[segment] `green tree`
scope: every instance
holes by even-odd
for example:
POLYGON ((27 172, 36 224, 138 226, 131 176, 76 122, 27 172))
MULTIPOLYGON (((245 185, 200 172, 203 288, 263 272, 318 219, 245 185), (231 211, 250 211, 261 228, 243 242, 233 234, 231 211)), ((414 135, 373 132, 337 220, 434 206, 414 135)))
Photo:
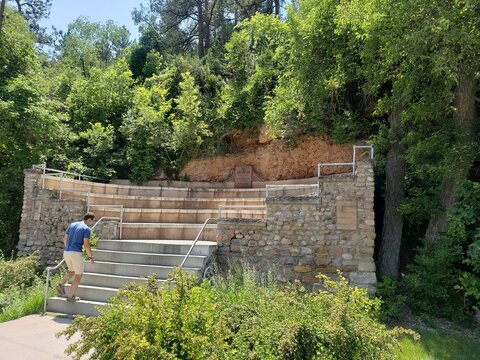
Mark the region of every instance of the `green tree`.
POLYGON ((23 169, 31 167, 34 163, 39 163, 52 152, 59 151, 65 130, 53 110, 52 102, 43 97, 44 89, 44 81, 36 54, 34 38, 28 31, 27 26, 21 17, 7 9, 8 20, 5 24, 0 42, 0 60, 3 65, 0 70, 0 181, 2 185, 0 192, 0 249, 9 254, 13 251, 18 240, 18 233, 23 197, 23 169))
POLYGON ((222 91, 219 110, 219 116, 224 119, 226 130, 233 128, 250 128, 260 127, 264 120, 264 107, 267 100, 271 97, 279 79, 286 70, 290 38, 288 25, 275 16, 257 15, 248 20, 243 22, 226 45, 226 58, 229 81, 222 91))
POLYGON ((165 73, 161 75, 155 75, 145 81, 144 85, 136 87, 134 95, 132 110, 127 113, 120 130, 125 139, 124 155, 127 163, 130 168, 130 180, 139 182, 151 180, 154 175, 157 168, 162 162, 162 149, 168 141, 171 131, 167 120, 172 108, 172 100, 167 99, 168 87, 168 83, 172 75, 171 73, 165 73))
POLYGON ((132 75, 128 68, 125 60, 120 59, 104 70, 97 68, 93 68, 88 78, 80 77, 73 83, 65 103, 67 107, 68 123, 70 130, 70 152, 68 156, 71 164, 65 166, 77 171, 85 171, 103 178, 109 177, 118 171, 124 171, 121 159, 121 150, 124 144, 124 140, 119 130, 125 116, 132 106, 134 92, 132 75), (93 138, 104 141, 108 137, 108 142, 102 142, 100 153, 93 138))
POLYGON ((67 31, 63 37, 61 43, 60 57, 65 60, 69 61, 82 70, 85 76, 88 76, 93 67, 105 67, 111 64, 122 55, 125 50, 130 44, 130 34, 126 27, 117 25, 111 19, 104 23, 92 22, 85 17, 80 17, 68 25, 67 31))

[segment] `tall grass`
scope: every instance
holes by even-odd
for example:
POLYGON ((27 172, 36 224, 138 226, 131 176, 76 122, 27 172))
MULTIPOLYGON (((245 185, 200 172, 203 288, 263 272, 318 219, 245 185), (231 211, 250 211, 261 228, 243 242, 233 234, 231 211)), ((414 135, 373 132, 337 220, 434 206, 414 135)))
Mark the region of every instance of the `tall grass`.
POLYGON ((413 359, 418 360, 475 360, 479 359, 480 353, 480 343, 475 341, 470 338, 463 336, 442 334, 435 332, 421 332, 421 337, 420 341, 413 340, 411 337, 405 336, 401 339, 401 345, 396 354, 399 360, 409 360, 413 359))
MULTIPOLYGON (((31 314, 40 313, 43 309, 45 282, 43 278, 38 274, 39 269, 37 253, 30 256, 7 260, 0 253, 0 323, 16 319, 31 314)), ((52 284, 57 283, 61 275, 59 274, 52 278, 52 284)), ((54 295, 54 289, 50 288, 50 295, 54 295)))
POLYGON ((3 299, 5 304, 0 314, 0 323, 16 319, 27 315, 39 313, 42 311, 44 298, 44 286, 43 282, 37 281, 34 285, 26 289, 10 289, 8 294, 0 293, 0 299, 3 299))

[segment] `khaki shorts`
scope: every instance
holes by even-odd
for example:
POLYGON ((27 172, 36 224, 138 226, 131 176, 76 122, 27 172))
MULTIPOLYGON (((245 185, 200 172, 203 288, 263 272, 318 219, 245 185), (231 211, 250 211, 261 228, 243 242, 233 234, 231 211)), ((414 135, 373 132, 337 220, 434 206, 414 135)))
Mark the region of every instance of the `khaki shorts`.
POLYGON ((64 251, 64 258, 67 264, 68 268, 69 271, 73 271, 76 275, 80 275, 83 274, 84 270, 84 264, 83 253, 79 252, 71 251, 64 251))

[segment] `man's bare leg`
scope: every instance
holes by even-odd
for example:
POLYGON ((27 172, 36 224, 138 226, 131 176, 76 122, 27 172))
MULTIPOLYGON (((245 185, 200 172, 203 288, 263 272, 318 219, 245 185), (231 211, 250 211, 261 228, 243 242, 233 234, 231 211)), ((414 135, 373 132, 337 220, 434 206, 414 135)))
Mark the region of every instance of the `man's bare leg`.
POLYGON ((74 271, 68 271, 64 276, 61 281, 60 283, 63 285, 64 285, 75 275, 74 271))
POLYGON ((79 285, 83 274, 75 274, 74 277, 74 279, 70 287, 68 297, 71 298, 74 296, 79 285))

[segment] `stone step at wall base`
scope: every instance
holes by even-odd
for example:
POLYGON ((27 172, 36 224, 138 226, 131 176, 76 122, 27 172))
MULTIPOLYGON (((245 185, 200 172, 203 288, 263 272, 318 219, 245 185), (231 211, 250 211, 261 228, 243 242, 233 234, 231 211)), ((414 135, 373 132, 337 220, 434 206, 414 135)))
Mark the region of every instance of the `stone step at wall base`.
MULTIPOLYGON (((109 302, 109 299, 117 294, 119 288, 103 287, 96 286, 90 285, 86 285, 81 282, 76 292, 76 296, 78 296, 83 300, 101 302, 109 302)), ((70 284, 67 284, 65 288, 67 296, 69 294, 70 284)))
MULTIPOLYGON (((194 240, 198 234, 202 227, 202 224, 171 224, 167 223, 161 224, 139 223, 124 223, 122 229, 122 239, 129 240, 144 239, 187 240, 194 240)), ((205 228, 201 236, 201 240, 216 241, 216 225, 212 224, 208 224, 205 228)))
MULTIPOLYGON (((87 262, 85 265, 85 272, 92 272, 104 274, 120 275, 138 277, 143 276, 147 277, 150 275, 155 274, 160 279, 168 279, 170 275, 173 271, 175 267, 169 266, 148 265, 136 264, 131 264, 111 262, 96 261, 94 264, 87 262)), ((195 273, 199 278, 201 275, 201 268, 190 268, 184 267, 183 271, 190 273, 195 273)))
MULTIPOLYGON (((97 249, 102 250, 122 251, 133 252, 151 253, 172 254, 187 254, 193 242, 192 240, 160 240, 156 239, 146 240, 102 240, 104 239, 98 241, 97 245, 97 249)), ((217 248, 217 243, 209 241, 198 241, 192 250, 191 255, 199 255, 208 256, 214 253, 217 248)))
MULTIPOLYGON (((81 285, 95 286, 100 287, 120 288, 128 285, 132 283, 142 284, 146 284, 146 277, 131 276, 119 275, 105 274, 89 272, 85 272, 83 276, 81 281, 81 285)), ((163 286, 165 279, 158 279, 157 282, 158 286, 163 286)))
POLYGON ((74 303, 67 302, 65 298, 56 297, 48 298, 47 305, 47 311, 55 313, 73 315, 78 315, 95 316, 99 314, 97 307, 102 307, 108 305, 104 302, 98 302, 86 300, 80 300, 74 303))
MULTIPOLYGON (((181 255, 173 254, 160 254, 132 252, 105 250, 93 250, 95 261, 103 261, 121 263, 164 266, 179 267, 185 259, 185 254, 181 255)), ((194 268, 203 268, 208 260, 207 256, 190 255, 187 259, 184 265, 185 267, 194 268)))

